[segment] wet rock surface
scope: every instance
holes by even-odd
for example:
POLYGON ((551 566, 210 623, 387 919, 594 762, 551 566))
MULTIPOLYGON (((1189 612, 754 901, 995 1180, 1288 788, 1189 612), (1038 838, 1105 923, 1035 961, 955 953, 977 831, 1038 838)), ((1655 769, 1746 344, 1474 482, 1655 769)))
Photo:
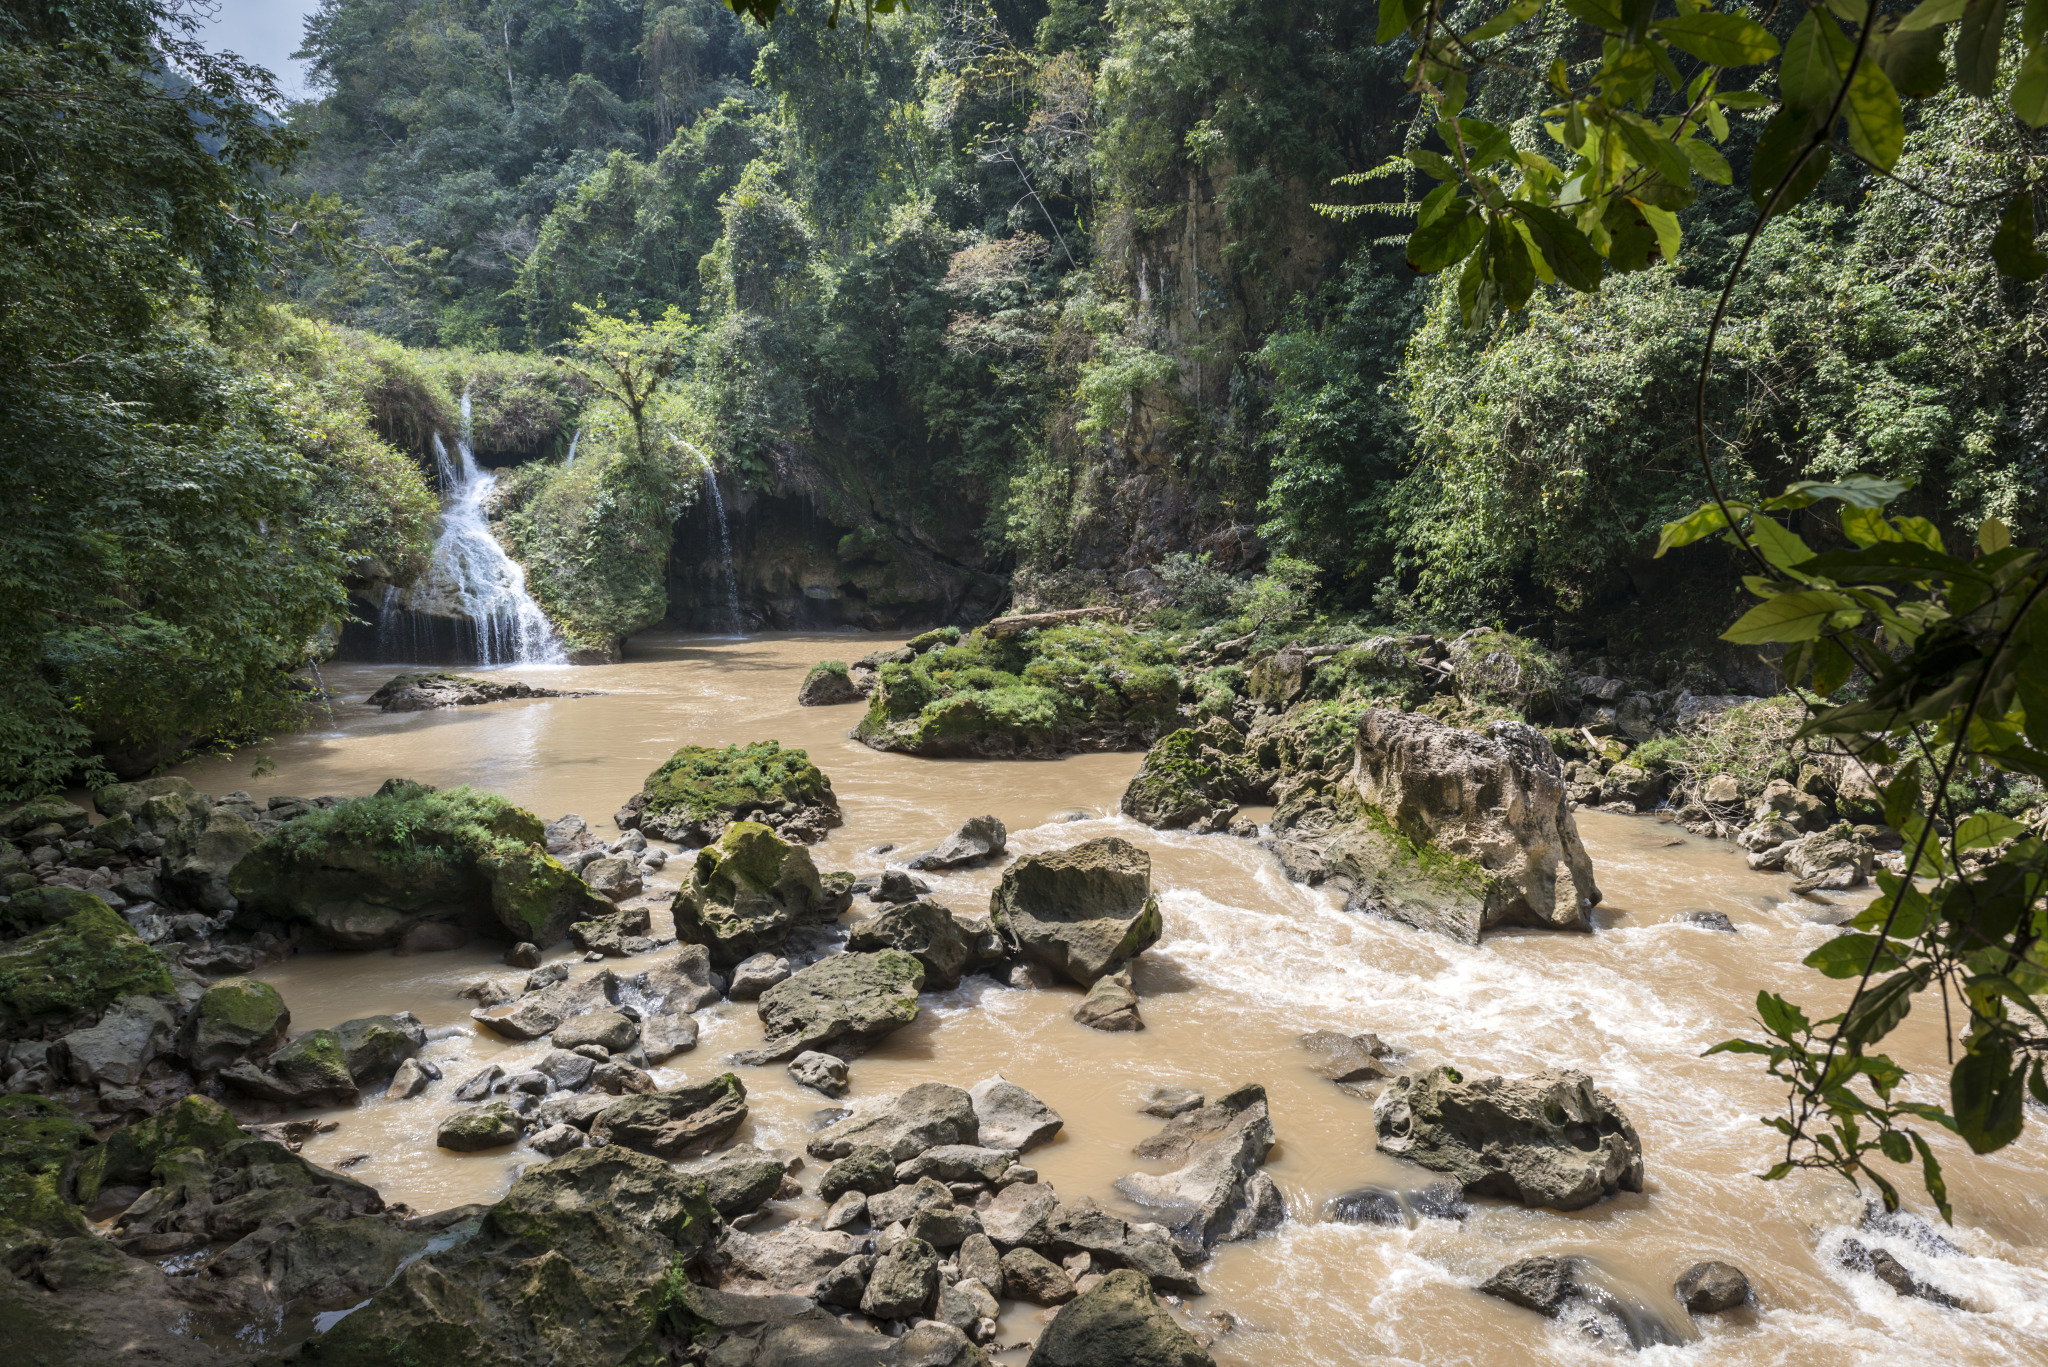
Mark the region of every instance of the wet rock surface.
POLYGON ((914 870, 948 870, 975 866, 1002 855, 1007 848, 1007 828, 994 815, 982 815, 969 820, 937 846, 908 860, 907 867, 914 870))
POLYGON ((757 1009, 766 1035, 764 1047, 734 1055, 736 1061, 749 1064, 783 1062, 807 1051, 828 1051, 842 1056, 860 1051, 917 1018, 917 995, 924 983, 924 968, 912 955, 886 948, 877 952, 836 954, 808 966, 763 993, 757 1009))
POLYGON ((592 696, 587 693, 569 693, 530 685, 517 681, 503 681, 449 673, 411 673, 396 676, 369 695, 364 702, 385 712, 409 712, 451 707, 480 705, 515 698, 546 698, 592 696))
POLYGON ((1029 1367, 1214 1367, 1214 1360, 1198 1340, 1173 1319, 1142 1275, 1126 1269, 1109 1273, 1101 1282, 1063 1307, 1030 1353, 1029 1367))
POLYGON ((751 957, 779 949, 796 926, 824 919, 828 901, 811 855, 799 845, 783 840, 768 825, 745 820, 727 826, 718 841, 697 853, 687 884, 676 892, 671 907, 679 940, 705 946, 715 967, 728 970, 751 957))
POLYGON ((1151 855, 1121 838, 1111 837, 1044 854, 1024 856, 1007 868, 991 901, 991 915, 1022 957, 1045 966, 1086 988, 1158 941, 1163 928, 1157 903, 1151 891, 1151 855))
POLYGON ((1261 1168, 1276 1139, 1263 1086, 1248 1083, 1199 1108, 1180 1115, 1134 1150, 1140 1157, 1172 1161, 1179 1165, 1163 1173, 1135 1173, 1117 1180, 1117 1190, 1127 1198, 1158 1213, 1160 1220, 1204 1247, 1249 1238, 1278 1226, 1286 1214, 1278 1189, 1261 1168))
POLYGON ((1480 1292, 1529 1309, 1549 1318, 1570 1321, 1589 1337, 1622 1343, 1633 1349, 1678 1345, 1684 1341, 1654 1310, 1621 1294, 1600 1281, 1589 1261, 1580 1258, 1543 1256, 1524 1259, 1500 1269, 1479 1286, 1480 1292))

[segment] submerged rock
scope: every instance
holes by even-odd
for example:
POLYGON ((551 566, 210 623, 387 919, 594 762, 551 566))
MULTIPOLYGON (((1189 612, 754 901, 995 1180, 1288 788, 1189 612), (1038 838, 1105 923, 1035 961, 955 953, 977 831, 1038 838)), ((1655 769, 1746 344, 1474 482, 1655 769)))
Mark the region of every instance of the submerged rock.
POLYGON ((1565 778, 1557 756, 1540 732, 1520 722, 1495 722, 1480 733, 1450 727, 1425 715, 1374 708, 1359 720, 1350 779, 1332 796, 1283 803, 1273 822, 1283 862, 1298 868, 1316 867, 1349 882, 1353 908, 1379 912, 1471 944, 1486 930, 1508 924, 1574 931, 1591 929, 1591 909, 1602 898, 1567 802, 1565 778))
POLYGON ((1043 964, 1086 988, 1158 941, 1163 926, 1157 900, 1150 892, 1150 854, 1120 838, 1110 837, 1043 854, 1023 856, 1006 870, 991 901, 991 915, 1022 957, 1043 964))
POLYGON ((748 958, 780 947, 794 926, 818 918, 826 900, 816 867, 807 850, 783 840, 768 827, 752 821, 729 825, 716 843, 698 852, 688 882, 675 895, 672 905, 678 939, 707 947, 713 966, 729 969, 748 958))
POLYGON ((1206 1246, 1248 1238, 1280 1224, 1286 1212, 1276 1185, 1260 1168, 1275 1141, 1264 1088, 1249 1083, 1202 1107, 1175 1118, 1134 1150, 1139 1156, 1178 1162, 1178 1167, 1163 1173, 1136 1173, 1116 1180, 1117 1191, 1139 1204, 1158 1211, 1165 1222, 1206 1246))
POLYGON ((385 712, 409 712, 461 706, 479 705, 512 698, 547 698, 589 695, 536 687, 518 681, 486 679, 449 673, 405 673, 394 677, 367 697, 364 702, 385 712))
POLYGON ((1139 1000, 1131 985, 1129 971, 1121 971, 1098 978, 1072 1014, 1076 1021, 1090 1028, 1107 1032, 1125 1032, 1141 1030, 1145 1027, 1139 1011, 1139 1000))
POLYGON ((1616 1294, 1591 1276, 1591 1263, 1577 1257, 1532 1257, 1504 1267, 1479 1286, 1480 1292, 1532 1310, 1550 1319, 1575 1318, 1582 1331, 1595 1338, 1623 1337, 1630 1347, 1677 1346, 1683 1342, 1654 1310, 1616 1294))
POLYGON ((1547 1071, 1522 1080, 1489 1075, 1466 1079, 1454 1069, 1442 1067, 1394 1078, 1373 1107, 1379 1150, 1449 1175, 1469 1194, 1498 1196, 1535 1206, 1574 1211, 1623 1191, 1643 1191, 1643 1160, 1640 1140, 1628 1120, 1585 1074, 1570 1070, 1547 1071))
MULTIPOLYGON (((799 688, 798 703, 802 706, 831 706, 863 701, 868 693, 852 678, 848 667, 841 661, 824 661, 814 666, 808 671, 799 688)), ((873 672, 864 671, 865 676, 872 684, 873 672)))
POLYGON ((1354 1083, 1374 1081, 1387 1077, 1388 1073, 1381 1060, 1392 1051, 1372 1033, 1352 1036, 1333 1031, 1317 1031, 1302 1036, 1299 1043, 1310 1054, 1312 1070, 1335 1083, 1354 1083))
POLYGON ((1197 1339, 1174 1320, 1141 1272, 1117 1269, 1061 1309, 1033 1348, 1027 1367, 1214 1367, 1214 1360, 1197 1339))
POLYGON ((748 820, 771 825, 788 839, 812 844, 842 822, 830 781, 799 749, 785 749, 775 740, 716 748, 686 745, 649 776, 642 788, 615 817, 621 828, 637 828, 650 836, 693 845, 718 840, 735 821, 748 820))
POLYGON ((1693 1314, 1719 1313, 1734 1309, 1748 1302, 1753 1294, 1749 1280, 1740 1268, 1722 1261, 1704 1261, 1691 1266, 1676 1279, 1673 1290, 1680 1304, 1693 1314))
POLYGON ((806 967, 762 994, 757 1012, 764 1025, 764 1047, 734 1055, 736 1061, 747 1064, 784 1062, 805 1051, 828 1050, 845 1058, 916 1019, 925 970, 913 956, 887 948, 877 952, 832 955, 806 967))
POLYGON ((970 819, 937 846, 907 861, 907 867, 916 870, 940 870, 970 867, 1003 854, 1006 848, 1007 832, 1003 823, 994 815, 984 815, 970 819))

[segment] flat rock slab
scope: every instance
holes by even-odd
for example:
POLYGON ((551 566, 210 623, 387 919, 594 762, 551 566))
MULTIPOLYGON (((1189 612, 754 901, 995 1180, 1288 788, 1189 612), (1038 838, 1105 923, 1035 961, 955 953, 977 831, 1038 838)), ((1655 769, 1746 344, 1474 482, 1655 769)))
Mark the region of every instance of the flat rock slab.
POLYGON ((847 1050, 861 1050, 916 1019, 925 970, 915 957, 898 950, 884 949, 876 952, 836 954, 805 967, 763 993, 757 1009, 766 1037, 763 1048, 734 1055, 736 1061, 745 1064, 783 1063, 808 1050, 825 1050, 848 1057, 847 1050))
POLYGON ((567 692, 532 686, 518 681, 504 681, 446 673, 415 673, 396 676, 366 698, 366 703, 387 712, 406 712, 485 704, 507 699, 598 696, 590 691, 567 692))
POLYGON ((1178 1162, 1178 1167, 1163 1173, 1136 1173, 1117 1180, 1116 1187, 1125 1196, 1160 1213, 1163 1220, 1205 1246, 1251 1237, 1284 1219, 1284 1207, 1276 1186, 1260 1168, 1275 1141, 1264 1088, 1248 1083, 1202 1107, 1171 1120, 1160 1132, 1137 1146, 1138 1156, 1178 1162))
POLYGON ((969 1092, 943 1083, 925 1083, 912 1087, 897 1097, 872 1102, 855 1114, 826 1127, 808 1142, 807 1152, 819 1159, 842 1159, 860 1148, 871 1146, 886 1152, 894 1163, 903 1163, 939 1145, 967 1145, 977 1143, 978 1123, 969 1092))

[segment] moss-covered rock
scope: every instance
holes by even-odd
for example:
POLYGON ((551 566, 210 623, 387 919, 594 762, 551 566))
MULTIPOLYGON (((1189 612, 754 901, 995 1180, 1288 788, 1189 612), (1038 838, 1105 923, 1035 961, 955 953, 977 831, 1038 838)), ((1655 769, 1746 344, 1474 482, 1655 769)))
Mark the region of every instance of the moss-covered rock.
POLYGON ((131 994, 170 997, 174 990, 165 961, 122 918, 96 897, 66 890, 58 895, 70 910, 63 918, 0 949, 0 1038, 27 1038, 94 1021, 118 998, 131 994))
POLYGON ((949 990, 959 984, 962 975, 983 962, 978 936, 962 925, 946 907, 925 899, 886 907, 852 925, 846 947, 854 952, 896 949, 913 955, 926 970, 925 986, 937 990, 949 990))
POLYGON ((821 662, 810 669, 799 687, 798 702, 804 706, 839 705, 861 701, 867 693, 853 680, 844 662, 832 660, 821 662))
POLYGON ((683 746, 647 778, 641 791, 630 799, 617 818, 622 827, 635 826, 652 836, 692 845, 717 840, 735 821, 752 820, 773 825, 791 838, 810 843, 841 822, 837 799, 827 778, 800 749, 786 749, 773 740, 721 747, 683 746))
POLYGON ((16 1250, 63 1238, 92 1233, 73 1196, 73 1176, 92 1141, 92 1131, 54 1102, 39 1096, 19 1094, 0 1097, 0 1264, 12 1265, 16 1250))
POLYGON ((359 949, 395 946, 409 930, 430 922, 453 924, 491 937, 544 945, 560 941, 570 923, 603 915, 612 907, 546 851, 541 820, 500 797, 463 787, 447 791, 393 779, 375 794, 307 814, 281 828, 235 866, 229 887, 246 909, 307 925, 337 947, 359 949))
POLYGON ((508 1146, 521 1139, 526 1127, 524 1119, 504 1101, 492 1101, 484 1104, 458 1110, 445 1117, 437 1129, 436 1142, 439 1147, 455 1152, 475 1152, 508 1146))
POLYGON ((359 1093, 341 1038, 332 1030, 312 1030, 292 1038, 263 1065, 244 1060, 221 1071, 221 1080, 238 1093, 260 1100, 290 1106, 353 1105, 359 1093))
POLYGON ((804 847, 783 841, 767 825, 741 821, 728 827, 718 841, 697 853, 689 882, 674 895, 672 906, 677 936, 682 942, 705 945, 715 966, 728 969, 754 954, 780 946, 794 926, 819 914, 827 900, 815 864, 804 847))
POLYGON ((215 983, 206 990, 188 1021, 182 1050, 193 1068, 201 1072, 216 1072, 249 1055, 265 1053, 283 1039, 289 1028, 290 1014, 280 993, 268 983, 248 978, 228 978, 215 983))
POLYGON ((591 1124, 592 1137, 671 1161, 692 1153, 699 1153, 729 1138, 747 1118, 746 1089, 735 1074, 726 1073, 703 1082, 623 1099, 599 1114, 591 1124))
POLYGON ((934 756, 1046 757, 1074 751, 1120 749, 1146 744, 1176 718, 1181 683, 1163 639, 1103 623, 1078 623, 993 640, 981 630, 909 660, 883 663, 868 709, 853 736, 876 749, 934 756))
POLYGON ((80 1166, 76 1182, 79 1201, 90 1204, 103 1186, 147 1184, 159 1158, 165 1153, 190 1148, 217 1154, 249 1138, 230 1112, 218 1102, 199 1094, 186 1096, 158 1115, 114 1131, 88 1154, 80 1166))
POLYGON ((1119 1269, 1061 1308, 1034 1347, 1027 1367, 1214 1367, 1214 1359, 1194 1336, 1179 1325, 1155 1294, 1147 1276, 1133 1269, 1119 1269))
POLYGON ((47 825, 58 825, 68 834, 83 833, 91 819, 86 811, 58 795, 51 795, 0 808, 0 833, 10 837, 20 836, 47 825))
POLYGON ((212 912, 228 911, 237 905, 230 883, 233 870, 263 839, 252 822, 226 807, 209 810, 202 819, 183 822, 165 839, 162 854, 165 880, 193 905, 212 912))
POLYGON ((1254 755, 1248 754, 1245 737, 1226 719, 1214 716, 1197 727, 1171 732, 1154 745, 1123 795, 1121 807, 1126 815, 1158 830, 1198 826, 1209 830, 1228 824, 1240 803, 1261 796, 1263 773, 1254 755))
POLYGON ((894 948, 872 952, 833 955, 807 966, 764 991, 757 1008, 766 1036, 763 1048, 734 1055, 735 1062, 751 1064, 787 1061, 805 1050, 830 1048, 836 1053, 863 1049, 916 1019, 925 970, 915 957, 894 948))

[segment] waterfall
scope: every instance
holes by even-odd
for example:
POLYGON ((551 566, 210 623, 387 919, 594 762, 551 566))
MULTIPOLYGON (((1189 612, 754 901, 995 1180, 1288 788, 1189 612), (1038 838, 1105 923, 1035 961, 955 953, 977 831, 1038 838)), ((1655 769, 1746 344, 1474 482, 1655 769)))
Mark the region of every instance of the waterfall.
POLYGON ((572 441, 565 459, 565 468, 572 467, 576 454, 577 447, 580 442, 581 430, 579 426, 572 436, 572 441))
POLYGON ((558 634, 527 591, 525 570, 508 556, 491 531, 485 509, 497 475, 476 465, 470 441, 470 395, 466 388, 462 397, 463 430, 454 460, 437 432, 432 441, 444 502, 440 531, 428 570, 406 596, 403 613, 391 613, 388 598, 384 621, 398 631, 401 616, 409 627, 422 615, 461 620, 474 629, 476 664, 566 664, 568 657, 558 634))
POLYGON ((736 634, 742 631, 737 581, 726 513, 715 473, 708 464, 703 472, 717 520, 723 568, 727 589, 729 615, 732 629, 736 634))

